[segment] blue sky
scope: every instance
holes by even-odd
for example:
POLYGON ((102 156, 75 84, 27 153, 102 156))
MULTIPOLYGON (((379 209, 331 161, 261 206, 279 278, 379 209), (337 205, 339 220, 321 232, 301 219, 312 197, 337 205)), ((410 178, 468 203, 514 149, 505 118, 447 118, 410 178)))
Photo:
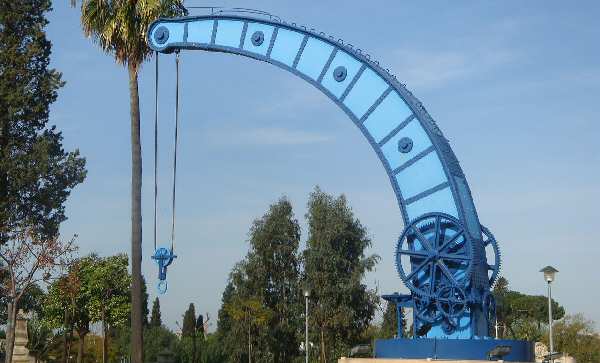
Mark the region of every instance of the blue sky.
MULTIPOLYGON (((367 52, 395 74, 424 103, 449 140, 467 176, 482 223, 490 228, 502 246, 503 274, 515 290, 533 294, 546 293, 539 269, 549 263, 560 269, 553 293, 570 313, 580 312, 600 323, 600 241, 597 233, 600 201, 600 154, 597 149, 600 132, 600 48, 599 3, 590 1, 573 4, 558 1, 460 2, 311 1, 307 2, 260 1, 255 3, 224 1, 218 5, 259 8, 346 40, 367 52)), ((229 270, 247 253, 247 233, 252 220, 262 215, 270 204, 284 194, 290 198, 303 225, 307 195, 318 183, 327 193, 345 193, 373 240, 372 252, 381 256, 381 262, 365 281, 381 293, 405 290, 394 268, 393 250, 403 226, 392 188, 375 154, 355 126, 331 101, 310 85, 274 66, 231 55, 189 51, 182 54, 180 158, 178 164, 177 261, 169 271, 170 291, 161 300, 164 321, 173 328, 190 301, 199 311, 209 313, 213 327, 229 270)), ((51 122, 63 130, 67 148, 78 147, 88 161, 88 179, 72 193, 67 210, 69 219, 61 228, 65 237, 77 232, 82 253, 94 251, 104 255, 129 251, 130 193, 129 103, 126 71, 82 35, 77 10, 69 8, 67 1, 55 1, 47 32, 53 43, 52 62, 67 82, 51 111, 51 122)), ((144 273, 152 286, 156 280, 156 269, 149 257, 152 253, 153 127, 153 64, 145 64, 140 77, 143 142, 144 273)), ((161 57, 160 130, 160 244, 168 244, 170 220, 170 183, 174 94, 174 58, 165 55, 161 57)), ((190 1, 186 5, 208 5, 190 1)))

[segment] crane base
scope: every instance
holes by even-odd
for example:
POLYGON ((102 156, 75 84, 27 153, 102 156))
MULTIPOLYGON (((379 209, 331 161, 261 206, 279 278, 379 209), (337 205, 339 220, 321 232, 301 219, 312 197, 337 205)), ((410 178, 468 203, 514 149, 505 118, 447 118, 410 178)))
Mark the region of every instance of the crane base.
POLYGON ((433 359, 441 360, 474 361, 480 361, 501 360, 513 362, 535 362, 533 342, 513 340, 479 339, 449 339, 419 338, 417 339, 398 339, 376 340, 374 356, 377 358, 385 358, 418 359, 422 360, 433 359), (490 356, 502 350, 505 350, 501 356, 490 356))

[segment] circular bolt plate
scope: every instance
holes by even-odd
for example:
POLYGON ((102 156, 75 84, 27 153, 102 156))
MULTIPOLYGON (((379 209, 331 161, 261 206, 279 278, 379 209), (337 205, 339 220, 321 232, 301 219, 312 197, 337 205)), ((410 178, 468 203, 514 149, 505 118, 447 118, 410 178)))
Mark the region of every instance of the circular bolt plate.
POLYGON ((399 152, 403 153, 407 153, 411 151, 413 147, 413 140, 407 137, 404 137, 400 139, 398 143, 398 148, 399 152))
POLYGON ((347 69, 343 66, 340 66, 336 67, 333 73, 334 78, 337 82, 341 82, 345 80, 347 76, 347 69))
POLYGON ((264 41, 264 33, 261 31, 255 31, 252 35, 251 40, 253 45, 256 46, 260 46, 264 41))
POLYGON ((154 35, 155 40, 158 44, 162 44, 166 43, 169 37, 169 31, 166 27, 162 26, 160 26, 156 31, 154 35))

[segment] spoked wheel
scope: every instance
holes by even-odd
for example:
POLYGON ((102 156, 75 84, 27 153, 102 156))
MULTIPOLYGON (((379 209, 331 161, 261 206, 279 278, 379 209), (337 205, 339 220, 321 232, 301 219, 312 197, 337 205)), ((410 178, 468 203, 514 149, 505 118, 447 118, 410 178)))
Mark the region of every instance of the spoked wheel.
POLYGON ((450 323, 457 323, 457 319, 463 314, 467 307, 467 302, 465 294, 461 288, 454 286, 445 286, 439 290, 437 299, 436 301, 437 307, 442 314, 447 318, 450 323))
POLYGON ((439 289, 443 286, 465 286, 470 276, 472 265, 472 244, 460 222, 455 218, 449 215, 441 213, 430 213, 419 217, 407 226, 397 243, 396 254, 396 264, 397 270, 405 285, 416 295, 433 299, 437 297, 439 289))
POLYGON ((436 305, 434 301, 426 297, 422 298, 414 298, 414 306, 415 312, 418 318, 423 322, 430 323, 432 324, 440 320, 442 316, 436 305))

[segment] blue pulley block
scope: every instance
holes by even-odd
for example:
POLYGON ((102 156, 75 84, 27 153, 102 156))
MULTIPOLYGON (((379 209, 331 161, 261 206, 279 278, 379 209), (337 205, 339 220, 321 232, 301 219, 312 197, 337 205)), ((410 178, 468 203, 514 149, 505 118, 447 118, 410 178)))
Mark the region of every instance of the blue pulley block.
POLYGON ((173 254, 173 250, 163 247, 157 249, 152 257, 152 259, 156 261, 159 267, 158 276, 159 281, 157 286, 159 293, 164 294, 167 290, 167 284, 166 279, 168 266, 170 265, 177 256, 173 254))

